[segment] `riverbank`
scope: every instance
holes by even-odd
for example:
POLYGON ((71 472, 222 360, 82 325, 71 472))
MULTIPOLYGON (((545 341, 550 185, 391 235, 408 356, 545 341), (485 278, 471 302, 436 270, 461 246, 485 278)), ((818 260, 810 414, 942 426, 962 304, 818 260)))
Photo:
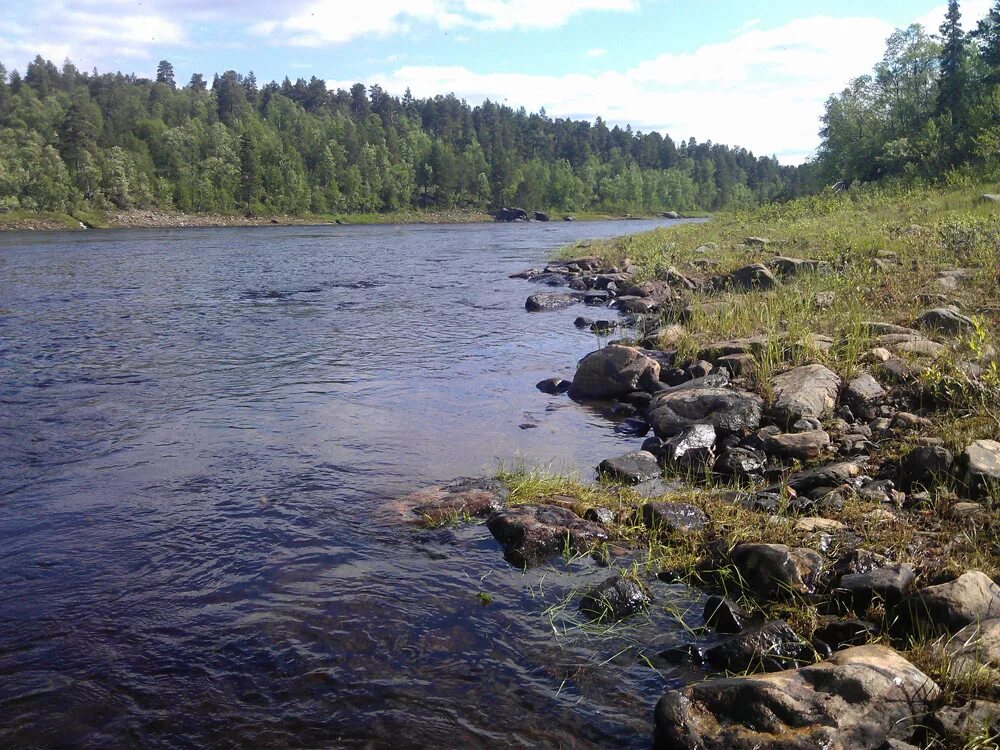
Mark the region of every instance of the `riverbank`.
MULTIPOLYGON (((141 228, 229 227, 308 225, 441 224, 489 223, 495 221, 490 214, 474 209, 421 210, 407 209, 391 212, 293 216, 284 214, 247 217, 239 214, 189 214, 152 209, 132 209, 127 211, 107 212, 77 212, 73 215, 49 212, 14 212, 0 213, 0 231, 54 231, 92 229, 141 228)), ((576 221, 643 220, 658 217, 648 216, 618 215, 599 212, 581 212, 566 215, 576 221)), ((703 212, 685 213, 686 218, 708 216, 703 212)), ((563 216, 553 216, 552 221, 563 221, 563 216)))
POLYGON ((535 312, 579 306, 578 324, 616 341, 581 360, 572 380, 544 381, 537 386, 555 398, 600 403, 617 416, 616 430, 635 436, 635 451, 600 464, 601 482, 508 471, 494 479, 439 488, 409 501, 430 525, 481 516, 513 565, 523 567, 591 553, 612 568, 601 586, 581 590, 560 606, 578 612, 578 627, 627 629, 632 616, 669 603, 669 587, 694 587, 713 595, 688 643, 662 651, 650 643, 635 648, 650 667, 680 660, 703 668, 707 681, 664 693, 655 710, 656 744, 663 748, 787 747, 792 733, 805 745, 880 749, 912 741, 923 747, 995 747, 1000 723, 1000 441, 1000 373, 996 349, 1000 319, 1000 212, 969 191, 835 194, 616 240, 573 246, 546 268, 521 275, 540 287, 525 305, 535 312))

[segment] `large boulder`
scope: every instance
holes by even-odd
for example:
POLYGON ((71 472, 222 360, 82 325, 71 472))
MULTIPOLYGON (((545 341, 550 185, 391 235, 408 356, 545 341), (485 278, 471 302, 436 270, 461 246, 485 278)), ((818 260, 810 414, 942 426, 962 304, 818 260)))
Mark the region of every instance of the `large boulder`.
POLYGON ((780 544, 746 543, 735 546, 731 553, 731 558, 745 585, 758 596, 777 599, 797 595, 810 595, 816 591, 822 569, 823 559, 817 552, 807 548, 793 548, 780 544))
POLYGON ((764 675, 703 681, 664 694, 655 709, 655 745, 660 750, 808 750, 819 747, 828 750, 880 750, 890 739, 909 740, 941 692, 933 681, 892 649, 877 644, 846 649, 820 664, 764 675))
POLYGON ((916 625, 921 623, 932 628, 955 632, 969 625, 1000 617, 1000 588, 986 574, 979 571, 970 571, 953 581, 920 589, 903 601, 899 607, 900 624, 916 625))
POLYGON ((1000 442, 993 440, 976 440, 965 449, 962 458, 962 462, 965 470, 964 481, 970 495, 975 498, 988 497, 992 492, 1000 488, 1000 442))
POLYGON ((764 402, 753 393, 717 387, 684 388, 656 394, 651 402, 647 418, 657 435, 662 438, 669 438, 696 424, 712 425, 719 435, 743 434, 759 427, 764 402))
POLYGON ((548 505, 520 505, 496 512, 487 520, 487 526, 493 535, 504 547, 505 557, 512 565, 523 567, 543 561, 568 549, 571 553, 583 553, 596 545, 607 540, 607 534, 599 524, 582 519, 569 509, 548 505))
POLYGON ((772 389, 776 398, 772 406, 776 419, 787 425, 791 425, 803 418, 823 419, 831 416, 836 403, 842 380, 837 374, 820 364, 813 364, 798 367, 775 376, 772 381, 772 389))
POLYGON ((660 366, 657 361, 647 356, 637 348, 612 344, 589 354, 580 361, 569 394, 575 398, 612 399, 625 396, 633 392, 647 390, 659 382, 660 366))

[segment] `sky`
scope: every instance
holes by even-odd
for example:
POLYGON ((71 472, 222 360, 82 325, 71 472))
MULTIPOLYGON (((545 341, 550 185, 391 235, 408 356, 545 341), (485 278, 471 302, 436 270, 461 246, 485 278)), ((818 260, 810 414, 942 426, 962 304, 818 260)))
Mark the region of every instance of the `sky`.
MULTIPOLYGON (((400 96, 408 86, 417 98, 452 93, 474 105, 488 99, 558 117, 594 120, 668 134, 676 141, 688 138, 745 147, 759 155, 771 155, 788 164, 800 163, 816 150, 824 100, 867 71, 882 57, 885 40, 893 30, 919 21, 936 34, 946 6, 934 0, 520 0, 60 0, 7 0, 0 22, 0 63, 21 70, 37 53, 59 64, 68 57, 81 69, 126 72, 152 77, 161 58, 173 63, 179 85, 196 72, 253 71, 259 81, 320 77, 333 88, 375 83, 400 96)), ((988 10, 991 0, 962 0, 963 23, 970 29, 988 10)))

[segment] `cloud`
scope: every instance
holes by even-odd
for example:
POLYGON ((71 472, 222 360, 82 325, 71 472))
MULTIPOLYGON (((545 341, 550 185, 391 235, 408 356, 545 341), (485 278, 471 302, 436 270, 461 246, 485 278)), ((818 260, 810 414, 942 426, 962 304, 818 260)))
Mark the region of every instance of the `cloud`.
POLYGON ((607 54, 607 50, 603 48, 593 48, 586 51, 585 56, 591 58, 599 58, 604 56, 607 54))
MULTIPOLYGON (((961 5, 961 22, 964 30, 971 31, 976 27, 978 20, 984 17, 992 4, 991 0, 964 0, 961 5)), ((914 22, 921 24, 929 33, 937 34, 947 12, 947 3, 935 7, 914 22)))

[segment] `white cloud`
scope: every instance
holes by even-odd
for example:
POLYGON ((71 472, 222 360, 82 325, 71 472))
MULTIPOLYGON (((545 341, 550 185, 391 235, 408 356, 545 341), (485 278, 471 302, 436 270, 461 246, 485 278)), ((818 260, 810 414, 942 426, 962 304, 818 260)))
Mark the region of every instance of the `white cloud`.
MULTIPOLYGON (((984 17, 992 4, 991 0, 963 0, 960 6, 961 14, 961 22, 964 30, 971 31, 976 27, 978 20, 984 17)), ((947 12, 947 3, 937 6, 914 22, 921 24, 930 34, 937 34, 947 12)))
POLYGON ((603 48, 593 48, 586 51, 585 55, 590 58, 599 58, 604 56, 607 54, 607 50, 603 48))

